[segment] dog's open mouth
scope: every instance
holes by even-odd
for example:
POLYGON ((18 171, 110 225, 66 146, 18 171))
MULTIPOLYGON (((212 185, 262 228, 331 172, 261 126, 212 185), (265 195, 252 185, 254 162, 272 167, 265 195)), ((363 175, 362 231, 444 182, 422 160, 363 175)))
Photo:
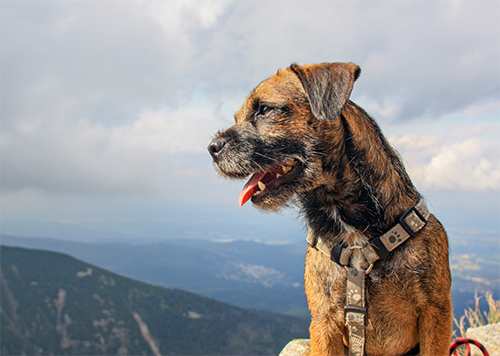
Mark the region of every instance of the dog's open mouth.
POLYGON ((242 206, 253 197, 257 199, 271 194, 276 194, 283 185, 295 179, 303 169, 303 166, 301 162, 291 158, 284 163, 276 163, 269 166, 264 170, 253 174, 242 190, 239 197, 239 205, 242 206))

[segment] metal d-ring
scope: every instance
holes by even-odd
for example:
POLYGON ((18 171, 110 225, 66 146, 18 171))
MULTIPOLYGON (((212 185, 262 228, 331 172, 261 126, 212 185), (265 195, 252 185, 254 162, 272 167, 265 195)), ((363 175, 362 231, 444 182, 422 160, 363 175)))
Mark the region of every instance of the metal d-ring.
POLYGON ((368 275, 372 270, 374 265, 375 264, 371 263, 365 273, 365 275, 368 275))
MULTIPOLYGON (((354 245, 356 246, 349 246, 349 249, 352 250, 356 249, 360 250, 364 248, 364 246, 354 245)), ((375 264, 371 263, 366 271, 365 270, 365 275, 367 275, 372 271, 373 267, 373 265, 375 264)), ((347 270, 347 266, 345 266, 346 268, 347 270)), ((366 261, 366 258, 365 259, 366 261)))
MULTIPOLYGON (((365 275, 367 275, 372 271, 374 264, 372 263, 367 267, 369 268, 365 271, 365 275)), ((348 270, 350 267, 346 265, 342 266, 344 267, 347 272, 348 272, 348 270)))

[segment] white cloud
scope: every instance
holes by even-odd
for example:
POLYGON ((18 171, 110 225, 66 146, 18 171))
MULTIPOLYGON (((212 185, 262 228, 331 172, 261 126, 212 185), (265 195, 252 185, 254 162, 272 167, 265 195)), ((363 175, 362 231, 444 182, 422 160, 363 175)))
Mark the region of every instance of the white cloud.
POLYGON ((205 153, 209 140, 209 136, 210 128, 214 128, 210 115, 213 109, 208 106, 197 107, 188 108, 184 107, 174 110, 166 108, 158 110, 154 110, 147 108, 143 109, 138 115, 138 119, 131 124, 110 128, 110 136, 113 143, 118 147, 117 151, 126 146, 130 148, 142 147, 161 152, 173 154, 186 153, 205 153))
POLYGON ((423 187, 433 189, 468 190, 473 191, 492 190, 496 190, 500 189, 500 159, 487 157, 487 144, 478 138, 472 138, 465 141, 443 146, 439 148, 438 154, 434 155, 428 164, 422 167, 422 174, 421 178, 423 187))
POLYGON ((498 118, 497 114, 500 112, 500 100, 489 100, 489 101, 473 103, 464 109, 464 114, 468 115, 473 118, 483 115, 493 114, 498 118))
POLYGON ((89 116, 116 122, 131 110, 135 112, 145 106, 155 106, 162 102, 172 106, 195 91, 203 90, 210 95, 238 91, 243 95, 261 80, 293 62, 353 61, 361 65, 363 72, 355 87, 354 96, 365 100, 376 115, 396 120, 404 120, 426 116, 435 118, 484 101, 498 101, 500 47, 492 44, 499 42, 499 27, 496 14, 500 11, 500 3, 493 1, 464 1, 458 5, 452 1, 423 2, 416 1, 371 3, 354 1, 349 2, 295 1, 287 3, 286 8, 281 1, 253 2, 222 0, 91 2, 68 2, 45 1, 34 8, 11 1, 4 1, 2 20, 3 33, 2 44, 3 85, 11 89, 3 92, 3 110, 18 113, 23 104, 38 108, 49 103, 64 105, 69 101, 89 116), (32 92, 33 87, 39 87, 42 91, 32 92))
POLYGON ((113 195, 118 194, 127 195, 160 192, 165 188, 166 182, 175 180, 174 172, 194 174, 189 156, 202 154, 209 164, 209 157, 206 148, 210 139, 209 133, 214 131, 215 127, 210 119, 213 108, 193 103, 192 107, 176 109, 163 108, 159 110, 143 109, 133 123, 107 127, 86 119, 70 120, 66 117, 41 117, 16 126, 14 130, 2 134, 2 189, 7 191, 34 188, 56 193, 113 195))
MULTIPOLYGON (((217 130, 232 123, 231 117, 248 91, 261 80, 294 61, 301 63, 320 61, 353 60, 362 66, 363 72, 354 89, 355 100, 378 118, 389 118, 395 121, 424 115, 433 118, 461 110, 480 116, 487 112, 498 112, 498 68, 490 64, 500 57, 494 31, 484 31, 484 26, 496 24, 494 13, 499 4, 486 2, 481 7, 467 1, 456 5, 451 2, 423 3, 410 1, 402 5, 390 1, 375 5, 362 2, 290 2, 284 12, 280 1, 259 3, 206 0, 192 1, 65 2, 52 1, 36 5, 36 9, 9 0, 3 12, 2 26, 9 26, 2 40, 2 88, 2 120, 4 186, 19 189, 26 186, 40 186, 53 191, 72 190, 85 186, 116 192, 157 189, 162 182, 153 178, 168 173, 165 162, 185 154, 203 154, 210 136, 217 130), (203 97, 203 103, 192 99, 194 95, 203 97), (140 172, 155 172, 150 178, 140 172)), ((431 156, 414 170, 425 186, 440 187, 436 180, 447 176, 437 168, 453 161, 455 170, 467 164, 464 155, 452 159, 446 148, 435 143, 431 156)), ((485 167, 494 160, 486 158, 477 175, 489 174, 485 167)), ((494 182, 479 179, 481 186, 491 186, 494 182)), ((175 170, 181 172, 192 168, 179 165, 175 170)), ((486 153, 478 149, 476 162, 486 153)), ((467 182, 450 186, 465 188, 467 182)))
POLYGON ((189 37, 185 37, 190 27, 200 26, 203 28, 210 28, 216 25, 218 19, 225 11, 230 1, 228 0, 181 0, 157 1, 145 1, 143 0, 139 2, 144 6, 151 17, 163 28, 164 32, 170 39, 175 39, 182 35, 184 40, 189 41, 189 37))
MULTIPOLYGON (((398 131, 395 142, 402 151, 417 184, 432 190, 473 190, 498 189, 498 153, 492 131, 459 132, 458 125, 496 123, 500 106, 499 93, 500 27, 497 16, 500 6, 498 1, 375 2, 357 1, 263 1, 213 0, 163 1, 133 0, 121 1, 3 0, 1 15, 1 121, 1 173, 3 216, 17 206, 16 215, 20 216, 37 201, 32 216, 36 216, 57 197, 60 201, 54 211, 78 211, 78 215, 86 215, 77 200, 94 200, 88 216, 107 199, 111 202, 139 195, 154 196, 160 206, 172 206, 176 200, 234 201, 241 187, 236 183, 218 182, 205 148, 214 132, 232 124, 232 117, 248 92, 262 80, 293 62, 353 61, 362 67, 362 74, 353 91, 353 100, 373 114, 376 119, 398 131), (439 130, 443 121, 453 113, 462 113, 463 119, 448 124, 450 130, 439 130), (416 122, 419 130, 411 129, 416 122)), ((108 213, 103 207, 98 216, 104 222, 108 213)))
POLYGON ((498 126, 484 130, 477 135, 471 137, 458 130, 445 133, 440 136, 408 135, 400 137, 390 136, 390 142, 403 154, 410 175, 417 185, 425 190, 485 191, 490 190, 500 190, 500 147, 497 139, 489 137, 492 129, 498 133, 498 126))

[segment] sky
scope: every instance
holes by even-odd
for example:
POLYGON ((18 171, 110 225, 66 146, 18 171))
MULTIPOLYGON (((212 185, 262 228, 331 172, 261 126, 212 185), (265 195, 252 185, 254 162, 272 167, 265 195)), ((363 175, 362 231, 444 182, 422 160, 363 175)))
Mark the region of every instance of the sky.
POLYGON ((305 1, 191 0, 174 1, 90 0, 1 0, 1 128, 0 136, 1 232, 5 234, 89 241, 116 240, 141 242, 166 240, 170 238, 255 239, 267 242, 303 241, 306 229, 295 210, 263 215, 249 204, 238 208, 238 196, 244 182, 223 180, 216 175, 206 148, 215 132, 232 125, 235 113, 247 95, 258 83, 293 63, 354 62, 363 69, 350 98, 376 118, 386 136, 403 157, 411 178, 454 239, 500 238, 500 1, 305 1))

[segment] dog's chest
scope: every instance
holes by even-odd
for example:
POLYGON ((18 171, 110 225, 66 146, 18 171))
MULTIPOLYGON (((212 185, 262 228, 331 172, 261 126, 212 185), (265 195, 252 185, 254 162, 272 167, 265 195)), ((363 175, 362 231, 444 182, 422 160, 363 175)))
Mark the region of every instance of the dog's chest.
MULTIPOLYGON (((321 305, 334 305, 340 309, 343 318, 343 308, 346 302, 347 268, 336 263, 323 253, 313 248, 308 247, 305 265, 305 274, 306 292, 309 303, 318 304, 318 311, 322 309, 321 305)), ((398 251, 395 255, 385 260, 375 263, 372 270, 366 275, 366 298, 369 303, 368 308, 387 304, 387 300, 386 291, 391 290, 395 293, 390 299, 397 298, 404 300, 408 300, 408 290, 401 290, 401 281, 417 279, 417 276, 411 274, 403 260, 406 251, 398 251)), ((361 251, 354 249, 351 256, 350 266, 365 272, 369 266, 361 251)), ((415 283, 411 289, 417 289, 418 284, 415 283)))

